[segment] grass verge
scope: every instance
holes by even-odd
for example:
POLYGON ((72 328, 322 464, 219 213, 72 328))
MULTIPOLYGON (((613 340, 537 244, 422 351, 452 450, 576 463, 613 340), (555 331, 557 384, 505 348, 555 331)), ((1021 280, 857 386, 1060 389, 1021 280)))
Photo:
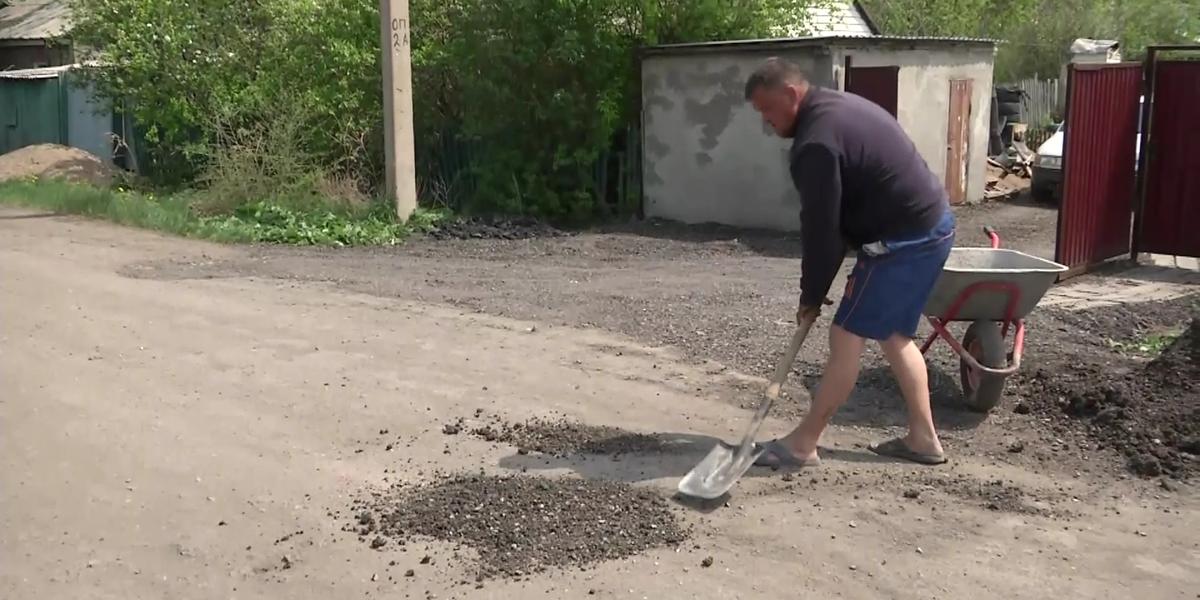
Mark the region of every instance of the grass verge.
POLYGON ((0 204, 25 206, 59 213, 80 215, 108 220, 119 224, 143 228, 180 236, 230 243, 264 243, 343 246, 396 244, 412 233, 429 229, 445 218, 443 213, 419 209, 406 223, 397 222, 382 205, 356 213, 345 211, 301 211, 266 202, 247 204, 226 215, 200 216, 193 208, 194 196, 186 192, 164 195, 127 190, 102 188, 53 180, 0 182, 0 204))

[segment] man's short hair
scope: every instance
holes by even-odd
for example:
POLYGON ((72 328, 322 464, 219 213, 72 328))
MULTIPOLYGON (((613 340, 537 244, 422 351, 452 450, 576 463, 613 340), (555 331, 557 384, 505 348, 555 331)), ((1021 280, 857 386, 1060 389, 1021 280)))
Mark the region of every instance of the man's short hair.
POLYGON ((798 64, 778 57, 773 57, 768 59, 749 76, 745 88, 745 96, 748 101, 759 88, 773 89, 789 85, 799 85, 805 83, 807 79, 803 71, 798 64))

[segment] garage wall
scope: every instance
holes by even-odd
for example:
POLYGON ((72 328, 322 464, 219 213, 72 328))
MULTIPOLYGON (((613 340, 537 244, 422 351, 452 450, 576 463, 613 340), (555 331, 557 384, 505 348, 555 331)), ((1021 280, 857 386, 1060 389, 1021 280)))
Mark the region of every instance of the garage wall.
POLYGON ((648 216, 690 223, 718 223, 736 226, 791 230, 799 228, 799 199, 787 172, 788 142, 775 136, 744 98, 744 85, 751 72, 769 56, 778 55, 799 63, 817 85, 833 85, 832 61, 824 46, 772 52, 742 51, 706 51, 645 56, 642 67, 644 213, 648 216))
POLYGON ((983 198, 985 187, 990 105, 993 83, 994 50, 989 46, 964 45, 933 49, 843 48, 835 50, 835 65, 844 65, 844 57, 851 56, 853 67, 899 66, 898 83, 899 88, 897 118, 933 171, 944 182, 947 158, 947 140, 949 120, 950 79, 969 79, 973 81, 972 88, 971 131, 967 180, 967 203, 976 202, 983 198))

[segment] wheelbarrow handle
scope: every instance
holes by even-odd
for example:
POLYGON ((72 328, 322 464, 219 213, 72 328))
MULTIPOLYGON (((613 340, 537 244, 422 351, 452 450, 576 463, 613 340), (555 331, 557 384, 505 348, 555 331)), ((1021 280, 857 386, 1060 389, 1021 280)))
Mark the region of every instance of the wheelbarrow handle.
POLYGON ((988 237, 992 248, 995 249, 999 249, 1001 241, 998 232, 993 227, 985 225, 983 228, 984 232, 988 237))

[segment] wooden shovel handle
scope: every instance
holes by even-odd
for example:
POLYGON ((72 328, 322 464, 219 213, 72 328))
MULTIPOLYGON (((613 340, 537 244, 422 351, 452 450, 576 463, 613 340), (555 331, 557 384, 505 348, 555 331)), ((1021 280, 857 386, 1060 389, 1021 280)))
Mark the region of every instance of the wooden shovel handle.
POLYGON ((798 353, 815 321, 815 318, 806 320, 798 325, 792 337, 789 347, 778 363, 772 376, 766 392, 767 396, 773 400, 778 399, 783 385, 792 367, 798 353))

